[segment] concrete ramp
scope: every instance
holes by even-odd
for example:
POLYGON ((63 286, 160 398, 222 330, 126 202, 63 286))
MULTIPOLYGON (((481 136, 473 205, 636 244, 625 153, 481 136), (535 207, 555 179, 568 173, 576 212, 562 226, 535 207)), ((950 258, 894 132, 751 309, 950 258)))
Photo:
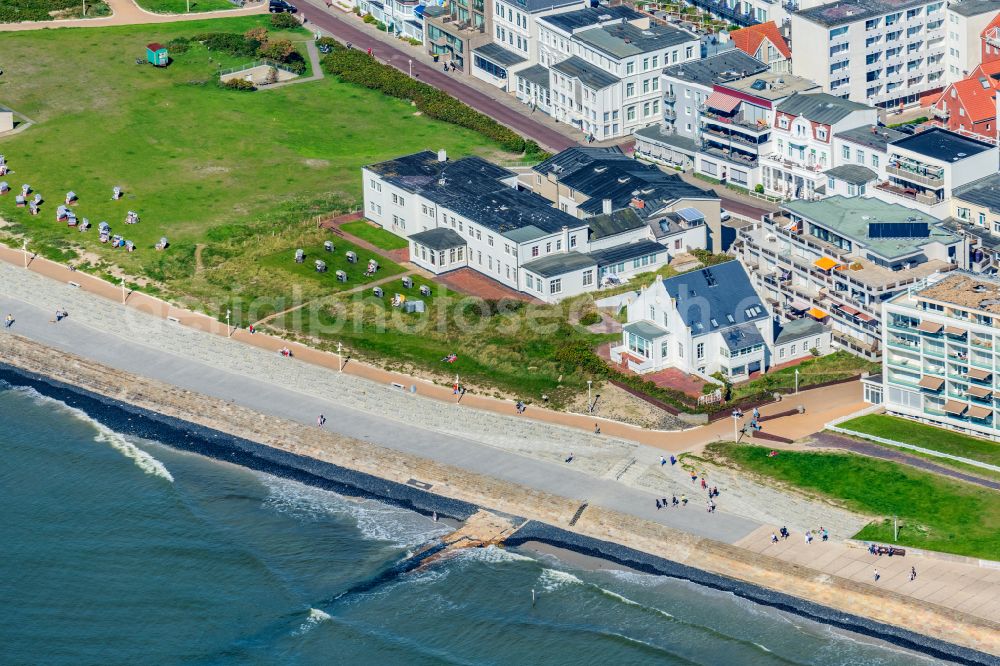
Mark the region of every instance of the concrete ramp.
POLYGON ((420 552, 414 554, 413 558, 420 560, 419 568, 423 568, 442 558, 450 557, 461 550, 469 548, 484 548, 491 545, 500 546, 526 522, 480 509, 466 520, 461 527, 442 538, 440 542, 420 552), (431 553, 425 553, 430 549, 436 549, 431 553))

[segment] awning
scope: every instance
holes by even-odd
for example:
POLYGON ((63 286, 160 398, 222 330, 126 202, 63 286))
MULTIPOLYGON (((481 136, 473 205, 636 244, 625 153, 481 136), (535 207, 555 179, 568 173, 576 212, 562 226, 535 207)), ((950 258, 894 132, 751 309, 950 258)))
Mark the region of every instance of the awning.
POLYGON ((983 399, 988 398, 993 394, 992 389, 985 387, 978 386, 974 385, 970 385, 967 392, 977 398, 983 399))
POLYGON ((739 104, 742 100, 727 94, 716 91, 711 94, 705 102, 706 106, 727 114, 732 112, 739 104))
POLYGON ((992 408, 981 406, 971 406, 968 411, 971 418, 983 420, 991 416, 993 412, 992 408))
POLYGON ((822 257, 815 261, 814 265, 822 270, 829 270, 833 268, 839 264, 837 261, 828 257, 822 257))
POLYGON ((860 311, 850 306, 846 305, 837 305, 836 307, 842 312, 850 316, 857 316, 860 312, 860 311))
POLYGON ((991 371, 975 368, 970 368, 968 375, 969 378, 979 381, 983 381, 991 377, 992 373, 991 371))
POLYGON ((806 302, 802 300, 798 299, 794 299, 789 302, 789 308, 799 311, 805 311, 809 309, 810 305, 806 302))
POLYGON ((809 309, 807 314, 815 319, 820 320, 827 318, 829 315, 825 311, 817 307, 813 307, 809 309))
POLYGON ((922 332, 934 334, 940 333, 943 328, 943 325, 938 323, 927 321, 923 321, 915 328, 922 332))
POLYGON ((950 326, 946 326, 944 330, 946 334, 954 336, 963 336, 967 333, 964 329, 956 327, 950 326))
POLYGON ((967 404, 956 401, 950 400, 946 402, 944 409, 947 413, 960 416, 965 413, 969 406, 967 404))
POLYGON ((875 318, 863 312, 859 312, 856 316, 860 320, 865 323, 870 323, 876 320, 875 318))
POLYGON ((933 391, 938 391, 944 386, 944 379, 930 376, 923 376, 918 383, 920 387, 933 391))

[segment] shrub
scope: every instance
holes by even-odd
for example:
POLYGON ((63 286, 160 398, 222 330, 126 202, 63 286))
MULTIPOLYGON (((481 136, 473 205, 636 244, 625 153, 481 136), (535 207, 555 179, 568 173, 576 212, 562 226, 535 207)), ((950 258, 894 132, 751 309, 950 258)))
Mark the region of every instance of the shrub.
POLYGON ((339 47, 341 45, 336 40, 330 37, 322 37, 316 41, 316 46, 327 46, 331 48, 331 49, 339 47))
POLYGON ((377 19, 372 15, 371 14, 367 14, 363 17, 362 21, 368 24, 373 24, 378 23, 377 19))
POLYGON ((764 186, 761 184, 756 184, 754 188, 754 192, 761 194, 765 193, 764 192, 764 186))
POLYGON ((279 39, 265 43, 259 47, 257 54, 261 57, 280 62, 285 62, 291 54, 295 52, 295 48, 291 41, 286 39, 279 39))
POLYGON ((303 74, 306 70, 307 65, 301 54, 295 51, 284 61, 284 66, 291 71, 297 74, 303 74))
POLYGON ((589 311, 580 318, 579 323, 584 326, 588 326, 596 324, 602 322, 602 317, 598 312, 594 311, 589 311))
POLYGON ((383 22, 377 21, 376 21, 375 25, 378 30, 381 31, 385 32, 387 30, 387 26, 383 22))
POLYGON ((222 87, 229 90, 246 91, 256 91, 256 86, 250 81, 239 78, 233 78, 221 83, 222 87))
POLYGON ((275 13, 270 16, 271 27, 278 29, 285 29, 285 30, 298 28, 301 25, 296 17, 291 14, 285 13, 275 13))
POLYGON ((265 44, 267 42, 268 32, 266 28, 262 26, 258 26, 247 30, 244 34, 244 38, 250 41, 255 41, 261 44, 265 44))
POLYGON ((494 141, 508 152, 523 153, 528 142, 512 130, 440 90, 411 78, 390 66, 381 64, 360 50, 336 48, 322 60, 325 70, 344 81, 380 91, 390 96, 413 101, 418 109, 427 116, 471 129, 494 141))
POLYGON ((184 37, 179 37, 167 42, 166 45, 170 53, 179 55, 187 52, 190 47, 190 40, 184 37))
POLYGON ((203 43, 208 49, 221 51, 233 56, 252 57, 256 54, 259 44, 249 40, 243 35, 234 33, 202 33, 193 37, 191 41, 197 41, 203 43))

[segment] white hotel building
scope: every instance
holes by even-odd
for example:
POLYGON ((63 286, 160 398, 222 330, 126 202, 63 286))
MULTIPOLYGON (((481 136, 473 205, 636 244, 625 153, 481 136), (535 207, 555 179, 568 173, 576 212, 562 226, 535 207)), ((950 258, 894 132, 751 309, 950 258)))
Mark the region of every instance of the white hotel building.
POLYGON ((817 81, 826 92, 859 102, 889 109, 917 103, 924 94, 942 89, 946 82, 946 0, 840 0, 792 13, 791 18, 791 36, 794 47, 793 74, 817 81))

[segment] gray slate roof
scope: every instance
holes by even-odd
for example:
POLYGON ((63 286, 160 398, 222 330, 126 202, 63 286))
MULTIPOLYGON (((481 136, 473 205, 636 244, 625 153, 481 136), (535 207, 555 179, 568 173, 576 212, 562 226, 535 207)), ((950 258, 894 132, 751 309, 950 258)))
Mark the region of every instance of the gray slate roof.
POLYGON ((635 242, 590 252, 589 256, 595 260, 598 266, 607 266, 649 255, 660 254, 667 256, 667 249, 662 245, 650 240, 640 240, 635 242))
POLYGON ((1000 0, 962 0, 962 1, 950 4, 948 8, 948 12, 954 12, 965 17, 969 17, 988 13, 995 14, 1000 12, 1000 0))
POLYGON ((860 185, 865 184, 877 178, 877 174, 869 168, 856 164, 846 164, 828 170, 824 174, 830 177, 844 181, 851 184, 860 185))
POLYGON ((639 19, 644 16, 640 13, 624 5, 612 7, 604 7, 588 8, 546 16, 538 19, 564 31, 569 32, 590 26, 598 25, 611 20, 624 21, 639 19))
POLYGON ((586 221, 590 229, 590 240, 593 241, 623 233, 646 226, 646 224, 632 208, 625 208, 608 214, 603 214, 588 218, 586 221))
POLYGON ((541 65, 537 64, 516 72, 515 76, 520 77, 536 85, 548 89, 550 86, 549 69, 541 65))
POLYGON ((994 173, 955 189, 952 197, 977 206, 985 207, 1000 214, 1000 173, 994 173))
POLYGON ((579 0, 507 0, 507 2, 516 5, 530 13, 545 11, 558 8, 579 5, 579 0))
POLYGON ((576 55, 552 65, 552 69, 560 72, 567 76, 579 79, 583 85, 595 90, 599 90, 611 86, 618 82, 619 78, 602 70, 576 55))
POLYGON ((736 48, 705 58, 674 65, 664 68, 663 74, 672 78, 709 87, 715 84, 734 80, 761 73, 769 69, 768 65, 736 48))
POLYGON ((775 345, 779 345, 804 338, 822 334, 827 330, 822 323, 808 317, 805 317, 782 324, 775 338, 775 345))
POLYGON ((766 344, 756 325, 748 322, 730 328, 722 332, 722 338, 730 352, 734 353, 738 351, 752 346, 766 344))
POLYGON ((493 42, 489 42, 473 49, 473 53, 478 53, 482 56, 495 63, 505 67, 511 66, 527 61, 525 58, 493 42))
POLYGON ((942 227, 959 236, 965 236, 974 238, 979 240, 982 246, 994 252, 1000 251, 1000 236, 994 235, 987 229, 971 223, 967 221, 960 220, 950 217, 942 220, 942 227))
POLYGON ((835 137, 882 152, 886 152, 888 143, 908 136, 909 135, 890 128, 868 124, 836 133, 835 137))
POLYGON ((614 23, 578 33, 575 38, 615 58, 623 58, 659 50, 697 40, 696 36, 684 30, 672 26, 656 25, 645 30, 629 23, 614 23))
POLYGON ((831 125, 836 123, 845 118, 853 112, 865 110, 873 108, 867 105, 820 92, 821 93, 797 93, 781 102, 777 107, 778 111, 796 116, 802 116, 813 122, 831 125))
POLYGON ((707 334, 744 323, 757 321, 769 317, 740 261, 734 260, 703 269, 691 271, 663 280, 663 285, 674 300, 679 314, 687 327, 691 329, 693 335, 707 334))
POLYGON ((655 124, 633 131, 633 135, 649 142, 669 147, 692 156, 700 150, 700 146, 694 139, 675 133, 666 133, 661 124, 655 124))
POLYGON ((443 250, 467 245, 465 238, 452 229, 443 227, 439 227, 432 229, 416 233, 410 236, 410 240, 415 242, 432 250, 443 250))
POLYGON ((651 341, 668 334, 668 331, 656 324, 648 321, 637 321, 625 325, 623 328, 626 332, 631 333, 648 341, 651 341))
POLYGON ((521 268, 545 278, 553 277, 595 266, 597 262, 589 256, 575 251, 560 253, 551 255, 523 264, 521 268))

